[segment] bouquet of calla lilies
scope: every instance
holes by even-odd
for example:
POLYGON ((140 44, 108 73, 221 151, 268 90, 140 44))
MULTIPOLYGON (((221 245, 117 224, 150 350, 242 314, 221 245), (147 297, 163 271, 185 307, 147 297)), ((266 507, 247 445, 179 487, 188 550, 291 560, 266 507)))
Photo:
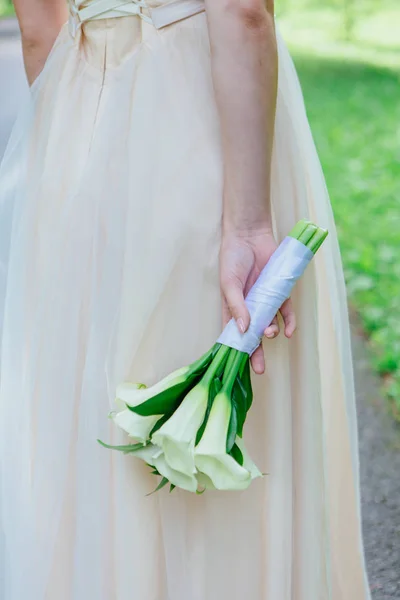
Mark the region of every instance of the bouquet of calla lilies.
POLYGON ((253 396, 250 372, 250 357, 260 343, 264 331, 272 321, 282 304, 289 296, 293 287, 327 236, 327 231, 307 221, 300 221, 280 245, 263 270, 246 298, 251 320, 247 333, 240 333, 234 321, 229 322, 216 344, 202 357, 187 367, 180 368, 149 388, 142 384, 123 383, 117 389, 117 410, 109 416, 135 442, 122 446, 110 446, 100 441, 106 448, 117 450, 143 460, 151 467, 153 474, 161 478, 156 491, 169 484, 171 492, 176 487, 192 492, 201 493, 208 489, 227 490, 244 490, 262 474, 247 453, 242 437, 247 414, 252 404, 253 396))

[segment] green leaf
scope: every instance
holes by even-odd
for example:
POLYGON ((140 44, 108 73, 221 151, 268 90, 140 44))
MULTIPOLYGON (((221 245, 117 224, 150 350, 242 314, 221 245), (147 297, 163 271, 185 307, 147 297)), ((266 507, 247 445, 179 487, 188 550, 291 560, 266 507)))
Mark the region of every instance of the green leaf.
POLYGON ((248 412, 251 407, 253 400, 253 393, 251 380, 250 363, 250 359, 246 361, 243 371, 241 375, 240 380, 244 387, 246 391, 246 395, 247 407, 246 411, 248 412))
POLYGON ((159 430, 169 419, 172 415, 174 411, 169 411, 171 412, 167 412, 164 416, 160 418, 154 426, 149 435, 149 439, 151 439, 151 438, 155 432, 159 430))
POLYGON ((127 454, 136 452, 136 451, 144 448, 144 445, 141 443, 125 445, 115 446, 109 445, 105 443, 98 439, 97 442, 102 446, 107 449, 116 450, 124 453, 127 454))
POLYGON ((244 384, 240 375, 236 378, 235 386, 239 388, 242 395, 246 400, 246 411, 247 409, 247 402, 248 392, 244 384))
POLYGON ((165 477, 163 477, 160 483, 154 491, 146 495, 149 496, 150 496, 161 490, 163 488, 169 483, 169 480, 165 477))
POLYGON ((191 365, 184 379, 174 384, 171 381, 171 385, 158 394, 135 406, 126 405, 129 410, 141 416, 164 415, 166 419, 162 422, 158 421, 152 433, 158 430, 162 425, 175 411, 179 406, 187 394, 202 378, 220 347, 217 343, 204 355, 197 361, 191 365))
POLYGON ((235 443, 230 452, 230 454, 236 461, 240 466, 243 466, 244 460, 243 454, 242 453, 240 449, 235 443))
POLYGON ((221 346, 221 344, 220 343, 217 343, 213 346, 212 351, 212 358, 214 358, 219 350, 221 346))
POLYGON ((193 363, 189 367, 189 373, 192 375, 202 376, 209 366, 216 355, 221 345, 222 344, 216 344, 199 359, 193 363))
POLYGON ((239 375, 242 376, 244 371, 246 368, 250 363, 250 356, 245 352, 240 352, 241 358, 241 362, 239 370, 239 375))
POLYGON ((175 488, 176 490, 176 485, 172 484, 170 486, 170 493, 172 493, 175 488))
POLYGON ((237 436, 242 437, 243 433, 243 429, 247 414, 247 391, 244 386, 239 377, 238 376, 233 387, 232 396, 232 401, 235 407, 237 416, 237 436))
POLYGON ((230 421, 228 429, 227 440, 227 445, 226 447, 228 455, 234 446, 237 435, 238 425, 238 420, 236 406, 234 402, 232 402, 231 405, 232 408, 230 421))
POLYGON ((169 387, 162 392, 142 403, 136 406, 127 406, 128 409, 137 414, 142 416, 163 415, 167 413, 172 414, 179 406, 188 392, 200 379, 198 375, 194 374, 192 375, 188 375, 185 380, 169 387))

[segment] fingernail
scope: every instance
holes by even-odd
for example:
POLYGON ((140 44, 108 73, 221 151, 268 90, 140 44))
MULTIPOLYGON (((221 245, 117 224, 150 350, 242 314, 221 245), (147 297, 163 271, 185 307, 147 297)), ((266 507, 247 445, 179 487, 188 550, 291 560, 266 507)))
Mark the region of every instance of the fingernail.
POLYGON ((243 335, 245 332, 245 327, 244 322, 242 318, 239 318, 237 321, 237 325, 239 329, 239 330, 243 335))
POLYGON ((269 338, 274 338, 275 336, 275 332, 271 329, 267 329, 266 333, 266 337, 269 338))

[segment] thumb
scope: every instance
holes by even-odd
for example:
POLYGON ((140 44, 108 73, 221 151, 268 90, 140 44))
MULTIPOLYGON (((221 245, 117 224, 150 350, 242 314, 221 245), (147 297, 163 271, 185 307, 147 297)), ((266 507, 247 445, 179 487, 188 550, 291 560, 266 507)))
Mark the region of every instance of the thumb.
POLYGON ((223 291, 228 308, 233 318, 236 322, 240 332, 243 333, 248 329, 250 322, 250 317, 249 312, 245 303, 243 288, 239 280, 234 281, 230 281, 223 287, 223 291))

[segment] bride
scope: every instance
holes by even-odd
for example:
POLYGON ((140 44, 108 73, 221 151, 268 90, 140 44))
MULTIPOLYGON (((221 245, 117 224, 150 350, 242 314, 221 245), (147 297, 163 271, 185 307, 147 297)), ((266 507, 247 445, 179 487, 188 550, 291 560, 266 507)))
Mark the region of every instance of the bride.
POLYGON ((15 0, 31 95, 15 126, 0 173, 1 378, 0 399, 1 520, 0 541, 1 599, 6 600, 346 600, 369 600, 360 529, 357 433, 345 289, 331 209, 321 169, 312 140, 294 67, 274 24, 271 0, 70 0, 68 11, 64 0, 15 0), (116 385, 123 380, 152 382, 201 355, 217 338, 224 322, 233 315, 241 332, 250 324, 243 296, 280 241, 299 218, 310 218, 330 230, 330 239, 266 333, 265 344, 253 356, 255 400, 245 431, 246 445, 267 476, 245 492, 208 492, 200 497, 178 490, 146 496, 155 486, 143 463, 105 451, 96 442, 97 438, 121 442, 107 418, 116 385))

